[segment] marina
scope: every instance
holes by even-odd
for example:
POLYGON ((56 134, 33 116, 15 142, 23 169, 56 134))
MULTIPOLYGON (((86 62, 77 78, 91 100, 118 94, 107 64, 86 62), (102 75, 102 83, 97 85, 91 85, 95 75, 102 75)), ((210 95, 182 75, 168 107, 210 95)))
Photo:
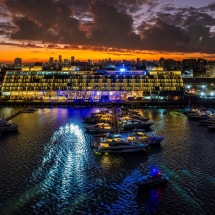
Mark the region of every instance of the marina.
MULTIPOLYGON (((22 213, 24 211, 29 214, 39 213, 43 214, 47 213, 66 214, 72 213, 77 214, 99 214, 101 211, 106 214, 116 213, 131 214, 169 214, 177 208, 177 214, 214 214, 214 206, 207 201, 215 199, 213 190, 215 174, 213 165, 215 132, 208 132, 207 126, 200 126, 199 121, 189 119, 183 113, 184 109, 135 109, 143 116, 153 121, 152 129, 147 134, 165 137, 158 147, 153 147, 145 152, 118 154, 95 153, 90 144, 97 142, 94 134, 87 133, 84 126, 83 119, 103 110, 99 108, 39 108, 33 113, 21 114, 13 118, 13 122, 20 125, 17 133, 0 136, 0 168, 1 172, 0 179, 0 205, 4 214, 22 213), (158 186, 148 191, 138 191, 137 181, 146 174, 153 164, 169 177, 168 183, 163 187, 158 186)), ((13 112, 17 112, 20 108, 7 108, 0 109, 6 118, 13 112)))

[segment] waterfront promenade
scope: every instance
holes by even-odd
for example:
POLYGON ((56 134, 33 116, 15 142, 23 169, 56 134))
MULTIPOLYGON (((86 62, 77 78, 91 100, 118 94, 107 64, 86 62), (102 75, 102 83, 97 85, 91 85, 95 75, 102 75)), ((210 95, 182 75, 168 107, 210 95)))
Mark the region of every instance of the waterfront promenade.
POLYGON ((147 107, 145 108, 152 107, 159 107, 163 108, 174 107, 180 108, 197 107, 201 107, 214 108, 215 106, 215 100, 209 100, 197 99, 199 100, 185 99, 187 100, 169 101, 148 100, 146 101, 129 101, 113 102, 115 101, 109 102, 82 102, 54 101, 22 101, 24 100, 16 101, 0 101, 0 105, 1 107, 10 106, 25 106, 46 107, 108 107, 121 106, 125 106, 130 107, 128 106, 139 107, 147 107))

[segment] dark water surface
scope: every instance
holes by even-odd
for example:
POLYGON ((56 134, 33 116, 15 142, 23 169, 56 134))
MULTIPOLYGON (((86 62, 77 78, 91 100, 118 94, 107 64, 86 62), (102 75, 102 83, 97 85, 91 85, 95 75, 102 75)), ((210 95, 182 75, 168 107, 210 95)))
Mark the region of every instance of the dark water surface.
MULTIPOLYGON (((172 109, 140 109, 143 115, 151 118, 154 122, 152 133, 166 136, 160 147, 151 149, 148 153, 142 153, 126 155, 95 155, 90 148, 90 143, 94 141, 94 137, 85 132, 82 118, 97 110, 88 108, 79 109, 69 108, 49 108, 39 109, 33 113, 22 113, 11 121, 20 125, 18 133, 4 135, 0 136, 0 214, 79 214, 117 214, 151 214, 176 215, 180 214, 197 215, 215 215, 215 133, 209 132, 206 127, 199 126, 197 121, 188 121, 186 116, 172 109), (157 165, 164 173, 168 174, 170 179, 167 186, 149 191, 138 192, 135 183, 142 173, 146 174, 151 165, 157 165)), ((1 108, 0 116, 6 117, 19 108, 1 108)))

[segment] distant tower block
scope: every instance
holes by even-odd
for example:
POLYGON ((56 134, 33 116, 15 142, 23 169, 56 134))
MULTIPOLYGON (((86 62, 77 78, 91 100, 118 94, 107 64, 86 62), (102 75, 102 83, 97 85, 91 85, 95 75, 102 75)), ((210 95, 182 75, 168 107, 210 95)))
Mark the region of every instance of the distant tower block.
POLYGON ((64 63, 62 61, 62 57, 63 56, 59 55, 59 64, 60 64, 64 63))
POLYGON ((22 68, 22 58, 15 58, 14 61, 14 65, 16 69, 18 69, 22 68))
POLYGON ((71 58, 71 62, 72 64, 75 60, 75 57, 73 55, 71 58))
POLYGON ((49 63, 51 66, 54 62, 54 59, 55 58, 51 57, 49 59, 49 63))

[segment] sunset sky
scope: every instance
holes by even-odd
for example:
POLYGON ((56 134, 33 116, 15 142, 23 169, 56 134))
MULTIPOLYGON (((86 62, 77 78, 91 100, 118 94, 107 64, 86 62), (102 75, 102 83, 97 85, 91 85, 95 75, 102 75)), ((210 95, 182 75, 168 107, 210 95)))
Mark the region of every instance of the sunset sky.
POLYGON ((215 5, 214 0, 104 0, 0 0, 0 62, 11 62, 14 58, 19 57, 23 58, 23 62, 48 61, 49 57, 53 57, 57 59, 59 55, 70 59, 72 55, 78 60, 85 60, 89 59, 94 60, 110 58, 114 60, 125 59, 135 59, 158 60, 160 57, 178 59, 187 58, 196 58, 201 57, 209 59, 215 59, 215 5))

